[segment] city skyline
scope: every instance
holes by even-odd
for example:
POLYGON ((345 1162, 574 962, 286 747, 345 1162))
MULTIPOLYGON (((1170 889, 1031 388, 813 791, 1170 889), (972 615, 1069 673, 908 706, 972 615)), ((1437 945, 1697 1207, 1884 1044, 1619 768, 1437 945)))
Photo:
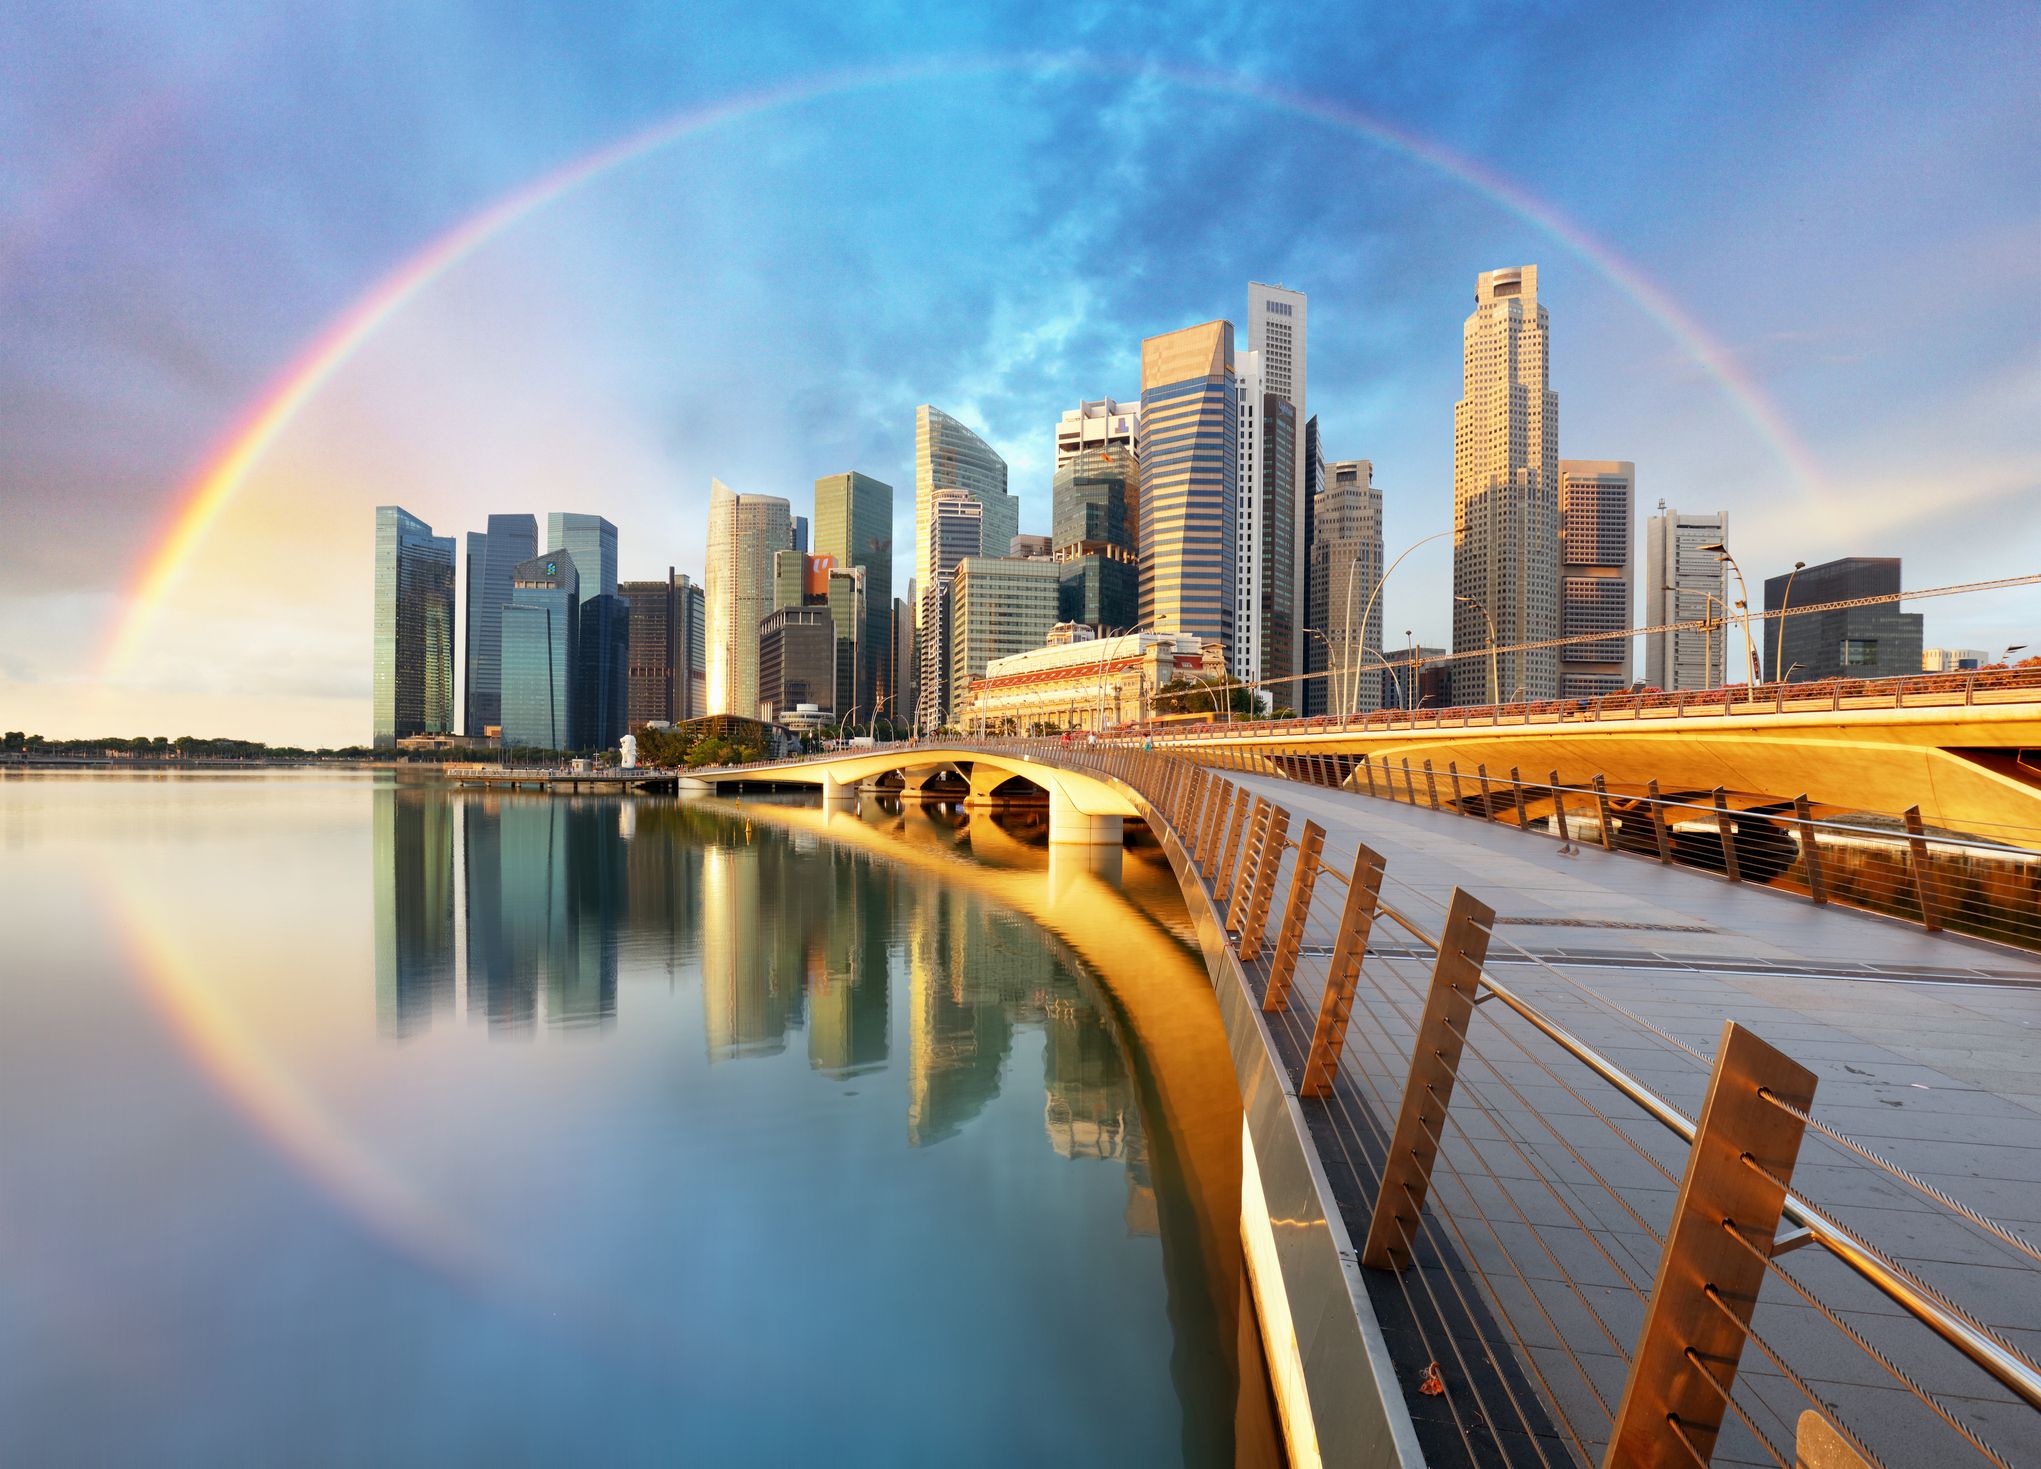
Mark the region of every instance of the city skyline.
MULTIPOLYGON (((843 54, 825 59, 796 25, 762 23, 756 46, 652 84, 600 35, 559 66, 557 106, 510 127, 511 99, 462 91, 427 102, 421 65, 460 25, 356 37, 418 111, 404 134, 436 160, 444 188, 388 192, 389 122, 347 115, 329 151, 302 148, 310 107, 351 94, 348 46, 290 45, 261 30, 178 40, 167 12, 111 39, 63 17, 9 38, 37 59, 9 172, 0 290, 11 511, 24 569, 0 594, 0 692, 18 724, 59 736, 143 728, 352 743, 367 699, 369 508, 394 503, 448 533, 481 528, 490 513, 577 503, 623 526, 623 578, 703 567, 708 477, 788 499, 848 463, 894 487, 894 586, 908 580, 912 405, 943 404, 1009 462, 1023 530, 1047 530, 1056 416, 1078 397, 1138 394, 1140 338, 1239 313, 1242 283, 1281 280, 1310 293, 1316 316, 1311 400, 1324 457, 1376 463, 1391 553, 1444 523, 1456 321, 1474 272, 1536 261, 1555 320, 1552 378, 1569 405, 1560 452, 1636 462, 1650 501, 1730 511, 1752 579, 1841 557, 1905 554, 1910 586, 2030 569, 2041 538, 2015 510, 2036 484, 2031 296, 1999 287, 2033 269, 2019 242, 2032 211, 2032 116, 1997 93, 1951 119, 1930 98, 2034 24, 2009 6, 1966 28, 1870 9, 1843 44, 1812 18, 1606 27, 1591 8, 1522 22, 1552 72, 1536 106, 1507 86, 1484 103, 1422 55, 1443 41, 1473 74, 1508 79, 1519 64, 1471 18, 1304 46, 1215 19, 1217 51, 1077 49, 1059 58, 1002 55, 1012 20, 933 28, 914 51, 853 21, 843 54), (1316 201, 1277 242, 1147 229, 1158 201, 1254 155, 1316 201), (1603 103, 1567 100, 1567 78, 1612 67, 1691 81, 1637 107, 1624 142, 1583 145, 1603 103), (910 263, 896 212, 966 187, 986 202, 981 238, 910 263), (1082 136, 1122 185, 1076 212, 1037 181, 1082 136), (817 218, 881 199, 830 264, 796 252, 817 218), (1703 102, 1715 80, 1750 72, 1774 99, 1763 122, 1703 102), (260 228, 267 209, 317 190, 326 237, 260 228), (105 84, 156 106, 176 125, 151 129, 139 107, 85 128, 105 84), (1394 85, 1357 110, 1339 80, 1363 52, 1394 85), (1763 141, 1780 126, 1858 146, 1771 158, 1763 141), (249 242, 228 273, 193 242, 225 229, 249 242), (878 142, 851 166, 831 139, 847 117, 878 142), (269 86, 200 86, 268 65, 269 86), (1878 231, 1855 224, 1869 196, 1884 200, 1878 231)), ((1384 591, 1391 623, 1445 643, 1449 549, 1417 552, 1384 591)), ((2033 595, 2017 593, 1932 608, 1930 642, 2001 647, 2033 623, 2033 595)), ((505 77, 538 66, 539 54, 492 36, 505 77)), ((686 50, 686 22, 642 41, 654 57, 686 50)))

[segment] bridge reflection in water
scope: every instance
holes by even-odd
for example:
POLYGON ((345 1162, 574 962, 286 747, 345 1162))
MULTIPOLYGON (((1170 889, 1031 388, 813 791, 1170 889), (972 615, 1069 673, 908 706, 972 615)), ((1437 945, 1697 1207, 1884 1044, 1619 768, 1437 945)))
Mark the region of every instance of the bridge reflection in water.
POLYGON ((971 813, 868 799, 858 811, 776 803, 462 794, 402 785, 375 793, 377 1015, 386 1036, 409 1039, 464 1014, 500 1038, 605 1030, 619 1024, 619 972, 700 972, 703 1045, 710 1063, 741 1063, 805 1045, 810 1070, 842 1082, 905 1068, 905 1145, 929 1149, 958 1138, 1014 1078, 1020 1036, 1040 1035, 1046 1142, 1063 1157, 1112 1161, 1126 1168, 1128 1230, 1159 1237, 1175 1343, 1171 1372, 1184 1413, 1184 1443, 1198 1461, 1277 1464, 1282 1457, 1239 1245, 1241 1113, 1227 1038, 1173 878, 1158 853, 1047 846, 1047 812, 971 813))

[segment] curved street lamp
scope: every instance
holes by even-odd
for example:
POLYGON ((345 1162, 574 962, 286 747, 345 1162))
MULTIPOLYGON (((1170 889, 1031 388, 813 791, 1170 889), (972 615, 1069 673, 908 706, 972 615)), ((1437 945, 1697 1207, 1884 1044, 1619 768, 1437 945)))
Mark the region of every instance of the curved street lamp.
POLYGON ((1716 553, 1721 561, 1729 565, 1736 575, 1742 596, 1737 605, 1743 610, 1742 622, 1745 638, 1749 681, 1754 685, 1760 681, 1757 656, 1751 635, 1748 603, 1749 597, 1747 584, 1739 566, 1723 540, 1699 547, 1700 551, 1716 553))
MULTIPOLYGON (((1782 597, 1774 667, 1778 669, 1784 666, 1784 644, 1786 633, 1787 609, 1790 604, 1790 598, 1794 579, 1800 569, 1804 569, 1806 562, 1797 559, 1788 575, 1782 597)), ((1790 678, 1781 678, 1782 682, 1790 681, 1790 678)))
POLYGON ((1499 668, 1497 648, 1498 636, 1493 618, 1483 603, 1474 598, 1455 594, 1455 601, 1467 603, 1480 611, 1487 625, 1489 637, 1489 703, 1494 706, 1499 700, 1499 668))
MULTIPOLYGON (((1422 538, 1404 549, 1388 566, 1378 580, 1368 602, 1361 615, 1360 626, 1362 630, 1361 641, 1365 649, 1365 631, 1368 620, 1387 580, 1403 559, 1420 546, 1453 534, 1453 530, 1449 529, 1422 538)), ((1348 618, 1347 627, 1352 630, 1351 612, 1355 579, 1350 576, 1347 602, 1348 618)), ((1358 666, 1349 660, 1350 670, 1357 680, 1358 666)), ((1351 643, 1350 635, 1345 641, 1351 643)))

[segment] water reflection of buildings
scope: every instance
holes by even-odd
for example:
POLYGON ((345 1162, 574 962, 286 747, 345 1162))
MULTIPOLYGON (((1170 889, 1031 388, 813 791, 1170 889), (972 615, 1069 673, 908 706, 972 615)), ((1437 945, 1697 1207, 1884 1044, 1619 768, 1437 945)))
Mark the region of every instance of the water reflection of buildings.
POLYGON ((468 1014, 500 1032, 523 1033, 538 1021, 541 996, 547 1023, 563 1027, 602 1026, 615 1020, 620 922, 625 896, 625 850, 618 833, 616 807, 588 801, 472 799, 462 803, 464 901, 468 1014))
POLYGON ((429 1028, 439 1016, 452 1014, 455 990, 454 935, 453 825, 447 803, 422 791, 388 787, 375 791, 372 823, 377 1011, 378 1028, 387 1035, 406 1036, 429 1028))

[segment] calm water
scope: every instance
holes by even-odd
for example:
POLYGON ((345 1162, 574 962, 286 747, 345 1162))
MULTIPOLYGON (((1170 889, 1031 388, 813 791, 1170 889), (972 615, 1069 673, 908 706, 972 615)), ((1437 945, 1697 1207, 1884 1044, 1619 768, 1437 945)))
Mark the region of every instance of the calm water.
POLYGON ((0 895, 8 934, 0 974, 0 1463, 1265 1463, 1275 1459, 1267 1396, 1237 1255, 1239 1113, 1216 1011, 1159 860, 1133 852, 1116 880, 1049 856, 1024 819, 467 795, 370 776, 278 774, 219 777, 61 776, 0 779, 0 895))

